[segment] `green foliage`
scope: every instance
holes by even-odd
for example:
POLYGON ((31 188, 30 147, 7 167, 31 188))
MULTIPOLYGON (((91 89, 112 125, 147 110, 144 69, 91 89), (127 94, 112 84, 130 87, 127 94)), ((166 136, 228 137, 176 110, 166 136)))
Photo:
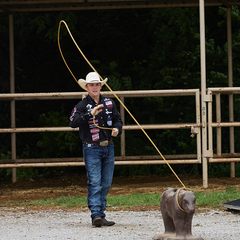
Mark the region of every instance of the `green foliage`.
MULTIPOLYGON (((30 181, 32 177, 44 176, 42 175, 41 175, 38 168, 20 168, 18 169, 17 170, 17 179, 30 179, 30 181)), ((46 170, 44 175, 47 176, 46 172, 46 170)))
MULTIPOLYGON (((108 81, 107 83, 111 89, 111 90, 115 91, 126 90, 131 90, 132 88, 132 82, 130 77, 129 76, 125 77, 122 77, 120 73, 117 70, 118 64, 114 61, 110 62, 108 66, 103 64, 101 65, 100 65, 100 61, 95 60, 90 62, 93 64, 94 63, 97 65, 99 65, 98 70, 99 73, 104 73, 104 77, 105 75, 108 79, 108 81), (108 73, 107 75, 105 74, 108 73)), ((104 85, 103 90, 107 89, 108 90, 104 85)))
MULTIPOLYGON (((229 177, 230 173, 230 167, 229 163, 210 163, 208 166, 208 173, 209 177, 229 177)), ((238 162, 236 162, 235 165, 235 175, 236 177, 240 177, 240 163, 238 162)))
POLYGON ((210 163, 208 166, 208 173, 210 177, 221 177, 219 176, 225 177, 229 176, 230 171, 229 173, 230 168, 229 164, 225 163, 214 163, 216 164, 210 163))
POLYGON ((11 152, 7 152, 7 154, 1 153, 0 154, 0 159, 11 159, 11 152))
POLYGON ((163 9, 158 9, 154 10, 153 16, 151 21, 149 21, 154 35, 155 44, 153 53, 151 57, 151 63, 150 67, 155 74, 152 77, 151 81, 156 83, 151 85, 155 89, 182 88, 186 88, 200 87, 199 63, 199 36, 198 34, 199 30, 197 25, 198 19, 196 12, 198 8, 188 8, 182 9, 178 8, 172 9, 165 8, 163 9))
MULTIPOLYGON (((68 153, 67 157, 68 156, 77 151, 78 153, 78 148, 80 148, 80 142, 78 136, 72 132, 53 132, 49 133, 41 133, 43 139, 38 141, 37 146, 41 148, 42 150, 42 156, 45 157, 64 157, 68 153)), ((41 115, 39 121, 44 124, 44 126, 48 127, 51 126, 64 126, 68 125, 68 120, 66 116, 64 115, 63 110, 63 108, 61 112, 49 112, 51 113, 41 115)))
MULTIPOLYGON (((10 180, 11 178, 12 173, 12 169, 6 168, 0 168, 0 180, 10 180)), ((7 154, 5 154, 1 152, 0 155, 0 159, 11 159, 11 152, 7 152, 7 154)))
MULTIPOLYGON (((56 169, 50 168, 18 168, 17 171, 17 179, 30 179, 33 177, 41 177, 45 176, 46 177, 50 175, 51 175, 57 171, 57 167, 56 169)), ((0 168, 0 180, 7 180, 7 181, 11 180, 12 174, 12 169, 10 168, 0 168)), ((25 150, 21 156, 23 158, 29 158, 30 156, 29 152, 31 151, 30 147, 27 145, 25 150)), ((0 159, 12 159, 11 152, 7 152, 7 154, 6 155, 2 153, 0 155, 0 159)))

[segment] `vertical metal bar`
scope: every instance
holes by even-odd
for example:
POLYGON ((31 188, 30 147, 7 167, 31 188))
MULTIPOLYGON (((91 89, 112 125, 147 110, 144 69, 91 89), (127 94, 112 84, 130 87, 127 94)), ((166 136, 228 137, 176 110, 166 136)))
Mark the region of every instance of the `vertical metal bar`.
MULTIPOLYGON (((227 10, 227 32, 228 52, 228 85, 229 87, 233 87, 233 79, 232 60, 232 40, 231 21, 231 7, 228 7, 227 10)), ((233 94, 229 94, 229 121, 233 123, 234 119, 233 94)), ((235 152, 234 139, 234 127, 230 127, 229 131, 230 137, 230 153, 234 153, 235 152)), ((231 178, 233 178, 235 177, 235 162, 231 162, 230 164, 231 174, 230 172, 231 178)))
MULTIPOLYGON (((216 95, 216 122, 219 123, 221 122, 221 95, 222 94, 218 93, 216 95)), ((221 127, 217 127, 217 155, 220 156, 221 156, 222 152, 222 144, 221 131, 221 127)))
POLYGON ((201 93, 202 113, 202 144, 203 158, 202 162, 203 182, 203 187, 206 188, 208 187, 208 172, 207 157, 205 156, 207 149, 207 120, 206 113, 207 115, 206 106, 206 101, 205 103, 204 98, 206 95, 206 62, 205 41, 205 17, 204 4, 204 0, 199 0, 199 5, 200 25, 200 46, 201 66, 201 93))
MULTIPOLYGON (((213 151, 213 141, 212 126, 212 101, 209 101, 208 104, 208 129, 209 149, 211 151, 213 151)), ((210 90, 208 93, 208 94, 212 94, 210 90)))
MULTIPOLYGON (((198 90, 195 95, 196 107, 196 122, 199 127, 201 122, 200 105, 200 94, 199 90, 198 90)), ((199 131, 197 135, 197 158, 200 163, 201 161, 201 131, 199 131)))
MULTIPOLYGON (((13 93, 15 92, 15 84, 14 65, 14 40, 13 21, 13 14, 9 14, 9 38, 10 58, 10 92, 13 93)), ((12 160, 16 160, 16 133, 11 133, 11 144, 12 160)), ((15 114, 15 100, 12 100, 11 103, 11 127, 14 128, 16 127, 15 114)), ((12 181, 13 183, 17 181, 17 172, 16 168, 12 168, 12 181)))
MULTIPOLYGON (((122 157, 126 155, 125 150, 126 149, 125 142, 125 130, 122 130, 121 139, 121 155, 122 157)), ((123 125, 125 125, 125 110, 122 104, 120 104, 120 112, 122 119, 123 125)), ((120 97, 120 99, 124 105, 124 97, 120 97)))

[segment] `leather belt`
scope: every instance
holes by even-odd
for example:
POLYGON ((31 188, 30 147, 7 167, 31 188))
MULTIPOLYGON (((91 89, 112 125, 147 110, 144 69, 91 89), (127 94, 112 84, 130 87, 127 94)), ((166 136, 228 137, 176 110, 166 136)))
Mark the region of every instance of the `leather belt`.
POLYGON ((90 144, 94 144, 102 146, 107 146, 112 143, 112 138, 108 139, 110 140, 107 140, 99 142, 93 142, 81 141, 84 143, 90 144))

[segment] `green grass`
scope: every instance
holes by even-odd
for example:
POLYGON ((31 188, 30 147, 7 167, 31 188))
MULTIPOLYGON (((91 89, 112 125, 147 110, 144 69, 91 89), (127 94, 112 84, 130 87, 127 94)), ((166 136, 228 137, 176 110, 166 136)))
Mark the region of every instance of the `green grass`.
MULTIPOLYGON (((112 207, 123 207, 127 208, 131 206, 139 206, 143 205, 154 206, 159 205, 161 196, 160 194, 145 194, 138 193, 134 194, 119 196, 107 196, 107 206, 112 207)), ((222 203, 223 203, 238 199, 240 198, 240 193, 239 189, 230 187, 225 190, 227 191, 217 192, 204 192, 206 193, 195 192, 196 200, 196 206, 213 207, 220 207, 222 203)), ((52 198, 48 199, 39 200, 26 202, 13 202, 9 201, 10 205, 33 206, 41 206, 45 207, 49 206, 68 207, 84 206, 87 207, 87 197, 75 196, 63 196, 55 199, 52 198)))
POLYGON ((222 203, 224 203, 238 199, 240 199, 240 189, 234 188, 233 189, 230 185, 226 190, 226 191, 215 192, 211 192, 201 193, 197 192, 195 193, 196 199, 196 205, 204 206, 207 207, 207 206, 212 207, 217 207, 221 206, 222 203))

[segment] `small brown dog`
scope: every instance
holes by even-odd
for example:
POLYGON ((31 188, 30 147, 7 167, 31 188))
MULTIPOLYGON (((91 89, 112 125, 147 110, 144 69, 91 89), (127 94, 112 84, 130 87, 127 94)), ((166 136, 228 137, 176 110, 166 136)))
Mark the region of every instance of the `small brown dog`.
POLYGON ((193 192, 180 189, 176 188, 169 188, 165 191, 164 191, 161 197, 160 208, 162 215, 164 223, 165 229, 165 234, 158 234, 153 237, 154 240, 204 240, 200 237, 194 237, 191 230, 192 224, 192 219, 195 212, 195 206, 196 198, 193 192))

